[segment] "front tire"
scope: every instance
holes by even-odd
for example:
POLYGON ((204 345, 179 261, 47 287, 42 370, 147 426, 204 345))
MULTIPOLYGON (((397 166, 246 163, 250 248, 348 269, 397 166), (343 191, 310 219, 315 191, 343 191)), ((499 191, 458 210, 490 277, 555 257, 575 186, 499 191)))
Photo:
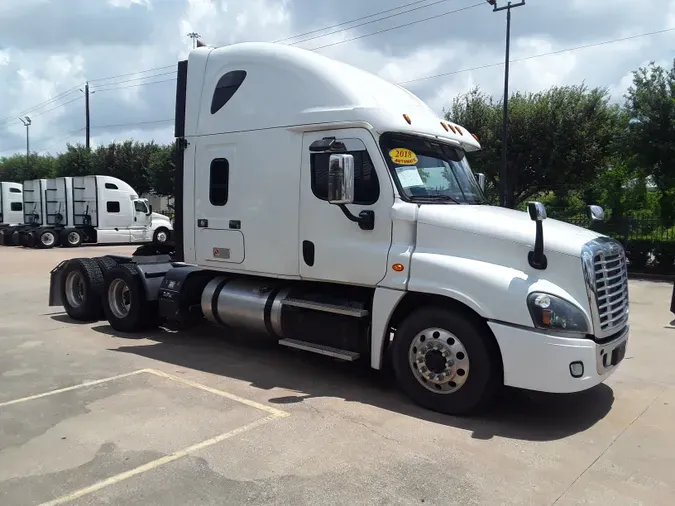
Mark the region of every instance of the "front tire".
POLYGON ((150 328, 157 321, 157 312, 156 305, 146 299, 145 289, 141 278, 141 274, 134 263, 121 264, 108 271, 105 280, 103 307, 107 320, 114 329, 123 332, 134 332, 150 328))
POLYGON ((492 336, 476 322, 457 312, 439 308, 425 308, 417 310, 407 317, 397 331, 393 344, 392 355, 393 367, 400 386, 417 403, 431 410, 452 415, 465 415, 481 410, 489 405, 501 384, 500 361, 492 345, 492 336))
POLYGON ((165 227, 160 227, 155 230, 153 237, 153 243, 157 244, 161 244, 166 243, 169 239, 170 234, 169 230, 165 227))

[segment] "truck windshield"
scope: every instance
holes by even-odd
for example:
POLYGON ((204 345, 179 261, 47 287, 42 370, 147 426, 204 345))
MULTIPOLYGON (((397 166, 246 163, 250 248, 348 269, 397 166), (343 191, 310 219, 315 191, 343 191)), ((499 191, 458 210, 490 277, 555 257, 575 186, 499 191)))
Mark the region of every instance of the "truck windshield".
POLYGON ((485 204, 485 197, 478 184, 463 150, 452 145, 419 136, 386 132, 381 138, 380 143, 385 158, 395 179, 402 198, 412 202, 431 203, 485 204))

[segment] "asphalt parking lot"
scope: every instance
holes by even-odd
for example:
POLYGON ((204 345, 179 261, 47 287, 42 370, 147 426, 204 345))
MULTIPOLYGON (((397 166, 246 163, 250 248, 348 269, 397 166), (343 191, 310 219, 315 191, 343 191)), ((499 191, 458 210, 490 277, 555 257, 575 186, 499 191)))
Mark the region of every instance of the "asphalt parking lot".
POLYGON ((41 504, 103 505, 314 504, 394 504, 671 505, 675 492, 675 344, 675 320, 669 309, 672 284, 630 281, 632 335, 625 362, 607 383, 580 395, 556 396, 507 391, 494 412, 480 418, 457 419, 421 409, 398 392, 390 375, 276 346, 248 335, 225 336, 217 329, 201 328, 186 332, 157 331, 139 336, 119 336, 105 323, 73 324, 60 309, 47 307, 49 270, 67 256, 96 256, 111 252, 131 254, 130 247, 91 247, 74 250, 26 250, 0 246, 0 504, 10 506, 41 504))

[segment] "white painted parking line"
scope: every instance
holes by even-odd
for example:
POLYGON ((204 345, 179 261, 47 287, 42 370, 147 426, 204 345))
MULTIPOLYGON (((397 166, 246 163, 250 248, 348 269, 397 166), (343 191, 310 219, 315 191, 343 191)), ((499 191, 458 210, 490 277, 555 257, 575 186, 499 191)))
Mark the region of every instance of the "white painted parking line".
POLYGON ((37 399, 65 392, 97 385, 143 373, 148 371, 147 369, 143 369, 102 379, 86 382, 79 384, 38 394, 0 403, 0 407, 2 407, 37 399))
POLYGON ((265 424, 274 420, 289 417, 290 413, 217 389, 154 369, 143 369, 131 372, 50 391, 6 402, 0 403, 0 407, 21 403, 74 390, 98 385, 108 382, 145 373, 150 374, 202 390, 267 413, 268 416, 170 454, 130 470, 100 481, 92 485, 55 499, 41 504, 40 506, 55 506, 64 504, 109 486, 177 460, 189 454, 216 444, 237 435, 265 424))
POLYGON ((157 370, 151 369, 147 369, 143 371, 197 388, 231 400, 269 413, 279 418, 289 416, 289 413, 248 399, 237 396, 233 394, 182 378, 157 370))
POLYGON ((189 454, 208 447, 279 418, 279 415, 270 415, 243 426, 173 453, 164 457, 98 482, 93 485, 81 489, 69 494, 44 503, 38 506, 56 506, 67 503, 132 477, 146 472, 164 465, 179 459, 189 454))

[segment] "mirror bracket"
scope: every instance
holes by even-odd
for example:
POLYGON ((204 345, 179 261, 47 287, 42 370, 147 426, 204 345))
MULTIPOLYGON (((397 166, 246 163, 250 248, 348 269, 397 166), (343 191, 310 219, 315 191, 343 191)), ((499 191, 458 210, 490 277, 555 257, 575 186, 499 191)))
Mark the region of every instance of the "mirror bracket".
POLYGON ((338 204, 338 206, 346 217, 351 221, 358 224, 362 230, 374 230, 375 215, 373 210, 365 210, 360 212, 358 216, 353 215, 349 210, 344 204, 338 204))

